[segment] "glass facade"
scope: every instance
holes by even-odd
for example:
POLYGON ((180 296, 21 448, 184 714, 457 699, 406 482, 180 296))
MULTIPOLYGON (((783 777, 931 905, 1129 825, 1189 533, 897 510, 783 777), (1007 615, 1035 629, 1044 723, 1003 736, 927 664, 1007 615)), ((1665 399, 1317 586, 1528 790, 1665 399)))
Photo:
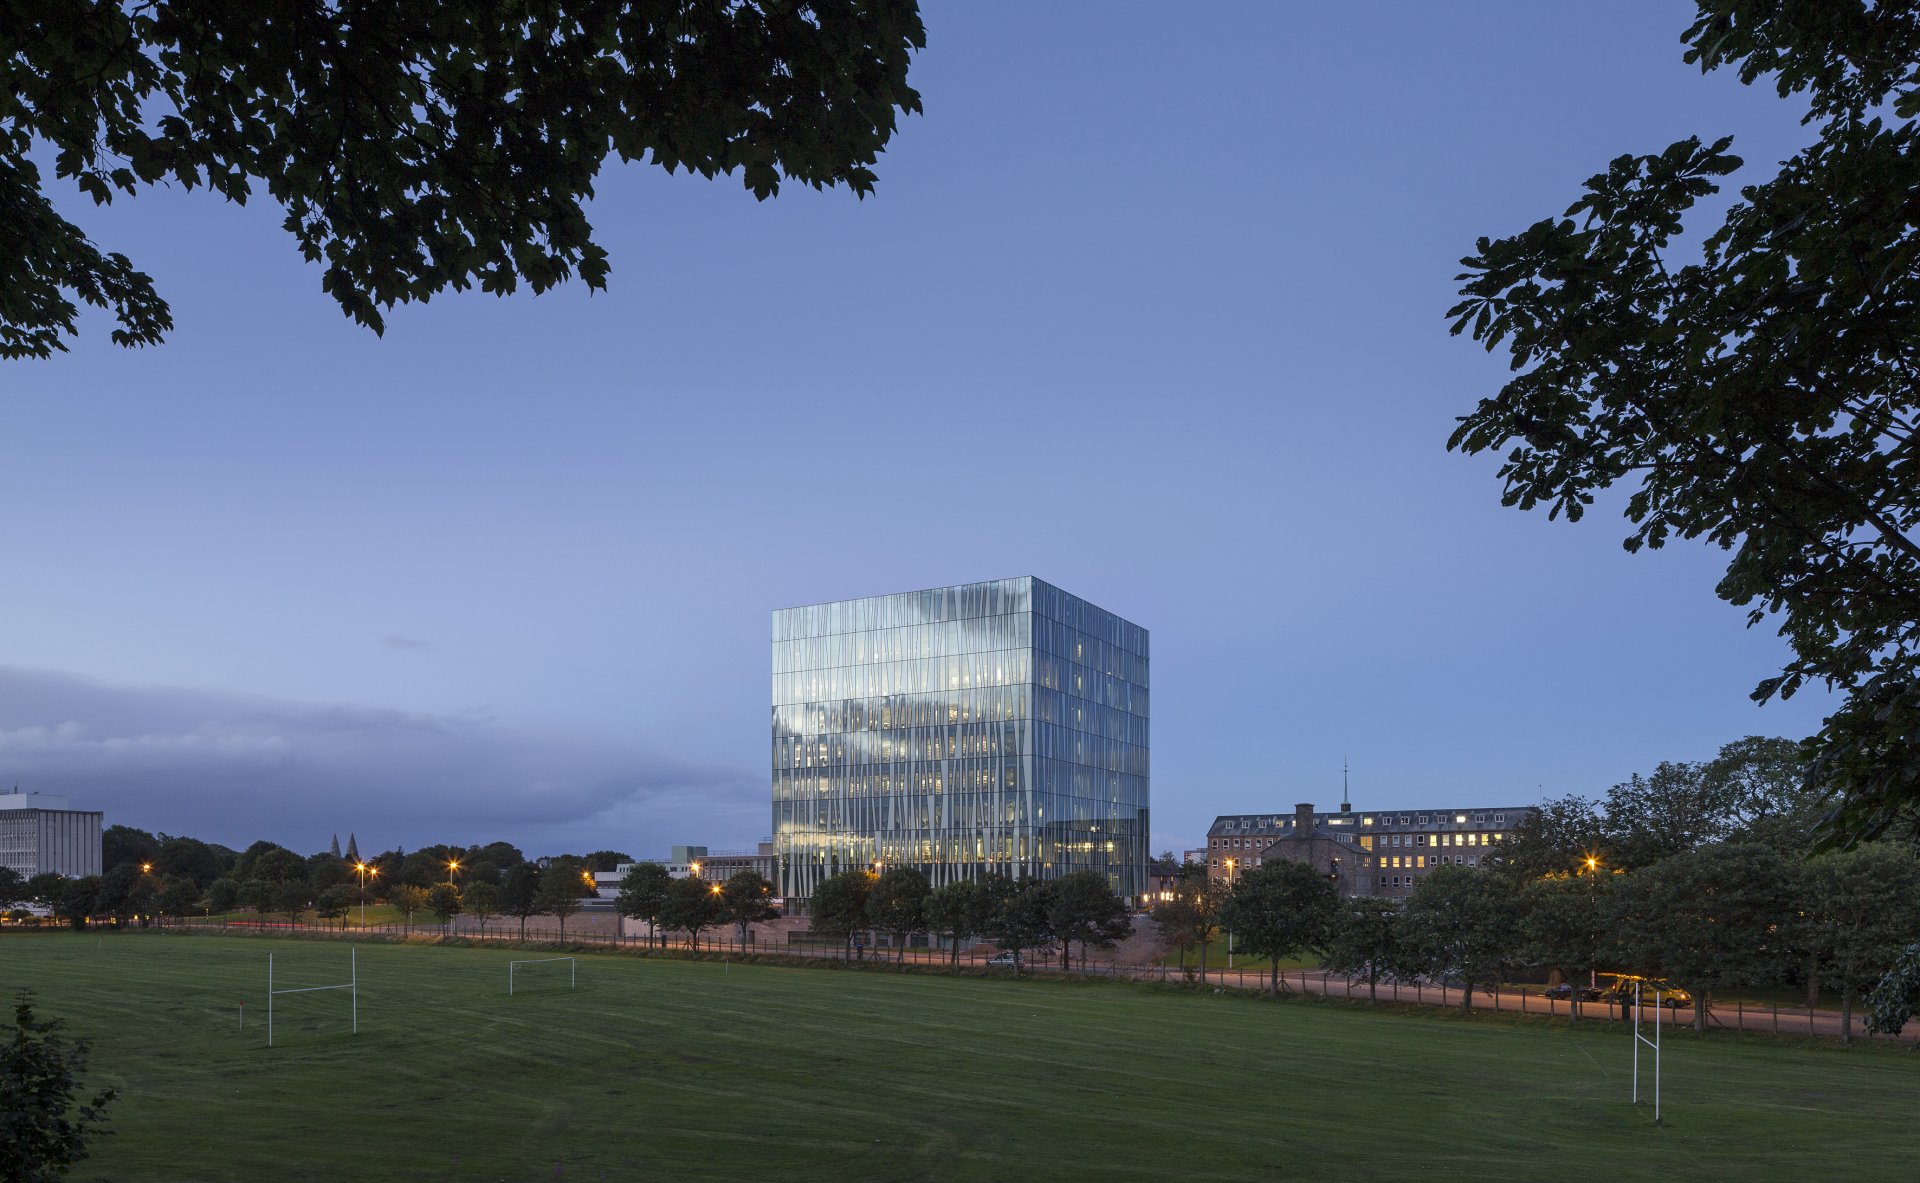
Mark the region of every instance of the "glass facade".
POLYGON ((1042 877, 1093 868, 1131 901, 1145 893, 1149 834, 1149 664, 1148 631, 1033 577, 1025 577, 779 610, 772 614, 772 827, 785 897, 804 900, 827 874, 879 864, 919 866, 935 886, 993 871, 1042 877))

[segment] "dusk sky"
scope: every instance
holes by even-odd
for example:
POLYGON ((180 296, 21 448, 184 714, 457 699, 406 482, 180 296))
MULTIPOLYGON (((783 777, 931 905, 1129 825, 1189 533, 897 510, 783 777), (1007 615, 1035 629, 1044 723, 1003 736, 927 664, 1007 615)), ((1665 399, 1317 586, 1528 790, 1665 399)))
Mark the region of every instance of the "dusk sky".
POLYGON ((1337 802, 1347 760, 1357 807, 1507 804, 1605 788, 1664 759, 1701 759, 1743 734, 1807 735, 1824 712, 1818 693, 1758 709, 1746 697, 1786 650, 1712 593, 1726 556, 1696 544, 1630 557, 1616 504, 1574 526, 1500 507, 1494 460, 1446 453, 1450 425, 1504 379, 1505 361, 1446 333, 1458 260, 1476 240, 1563 211, 1612 156, 1730 132, 1747 160, 1768 165, 1810 138, 1789 102, 1680 60, 1691 4, 1497 4, 933 4, 913 76, 927 113, 902 121, 871 199, 795 188, 759 204, 738 183, 610 164, 590 214, 613 263, 610 291, 448 295, 391 313, 383 339, 343 319, 267 202, 231 207, 203 192, 155 191, 100 211, 68 190, 67 215, 154 275, 178 325, 163 347, 121 351, 99 315, 56 361, 0 363, 0 784, 65 795, 117 822, 240 845, 265 836, 306 852, 354 831, 363 850, 506 838, 536 854, 611 847, 646 856, 677 842, 741 848, 768 834, 768 626, 775 607, 1016 575, 1038 575, 1152 631, 1153 850, 1198 845, 1214 814, 1337 802))

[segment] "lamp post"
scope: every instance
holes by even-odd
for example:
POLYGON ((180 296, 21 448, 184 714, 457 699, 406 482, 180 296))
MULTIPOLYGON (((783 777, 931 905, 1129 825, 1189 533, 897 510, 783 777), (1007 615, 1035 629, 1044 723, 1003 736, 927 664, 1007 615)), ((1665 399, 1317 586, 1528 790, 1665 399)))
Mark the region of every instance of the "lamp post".
MULTIPOLYGON (((1236 866, 1236 860, 1230 857, 1225 860, 1227 872, 1227 878, 1230 890, 1233 886, 1236 866)), ((1234 934, 1230 928, 1228 933, 1229 943, 1228 953, 1229 957, 1229 969, 1234 968, 1234 934)))
POLYGON ((450 886, 455 885, 455 875, 460 865, 457 859, 448 861, 449 876, 448 883, 450 886))
POLYGON ((369 875, 377 877, 378 869, 367 865, 363 862, 356 862, 355 867, 359 879, 362 928, 366 927, 365 911, 366 907, 366 881, 369 875))
MULTIPOLYGON (((1597 925, 1597 872, 1600 864, 1596 856, 1590 854, 1584 857, 1585 874, 1590 878, 1590 925, 1597 925)), ((1594 988, 1597 984, 1595 967, 1589 962, 1589 988, 1594 988)))

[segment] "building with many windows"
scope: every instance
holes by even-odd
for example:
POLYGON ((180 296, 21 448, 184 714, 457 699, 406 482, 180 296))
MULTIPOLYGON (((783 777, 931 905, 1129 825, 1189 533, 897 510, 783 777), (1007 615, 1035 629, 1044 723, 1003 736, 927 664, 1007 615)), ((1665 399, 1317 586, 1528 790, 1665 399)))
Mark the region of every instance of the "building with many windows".
POLYGON ((1335 880, 1343 894, 1405 897, 1424 874, 1442 865, 1476 866, 1535 809, 1531 805, 1359 812, 1344 803, 1337 812, 1316 812, 1311 803, 1296 805, 1292 814, 1223 815, 1209 828, 1207 859, 1210 878, 1230 883, 1239 873, 1280 857, 1309 863, 1335 880))
POLYGON ((1036 578, 1024 577, 779 610, 772 614, 772 794, 774 841, 783 896, 804 901, 823 877, 852 868, 905 864, 921 868, 935 886, 992 872, 1049 877, 1080 869, 1097 870, 1130 902, 1146 893, 1149 827, 1149 658, 1147 630, 1036 578))
POLYGON ((102 812, 71 809, 66 797, 14 791, 0 794, 0 866, 7 866, 26 879, 49 871, 72 878, 102 873, 102 812))

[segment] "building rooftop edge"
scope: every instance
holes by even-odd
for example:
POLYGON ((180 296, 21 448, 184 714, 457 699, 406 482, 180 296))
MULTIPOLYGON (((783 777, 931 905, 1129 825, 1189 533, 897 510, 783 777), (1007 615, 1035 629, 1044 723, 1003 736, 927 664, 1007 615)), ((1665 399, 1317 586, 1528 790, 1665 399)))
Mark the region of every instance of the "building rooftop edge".
POLYGON ((917 594, 923 592, 944 590, 949 588, 1024 579, 1042 583, 1061 591, 1065 589, 1032 575, 1016 575, 989 579, 971 580, 960 583, 941 584, 861 596, 844 597, 832 600, 804 602, 771 609, 771 613, 797 610, 801 608, 814 607, 884 598, 897 595, 917 594))

